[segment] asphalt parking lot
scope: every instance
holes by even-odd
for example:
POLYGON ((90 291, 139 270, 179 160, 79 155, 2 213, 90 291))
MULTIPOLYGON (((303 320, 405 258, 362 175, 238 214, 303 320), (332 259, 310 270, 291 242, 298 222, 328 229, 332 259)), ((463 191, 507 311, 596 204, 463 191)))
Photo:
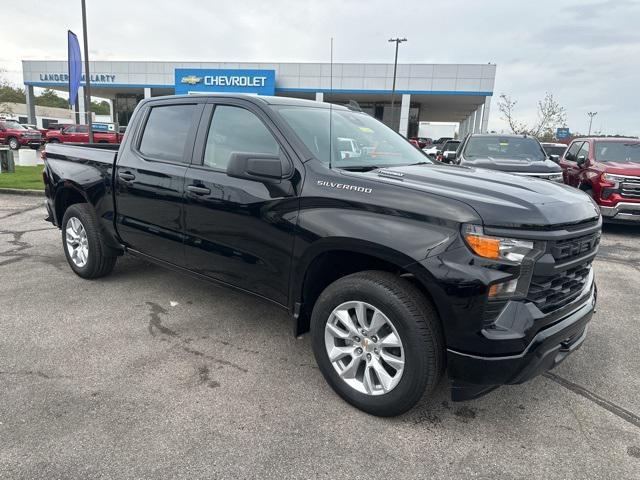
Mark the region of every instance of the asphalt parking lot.
POLYGON ((640 293, 640 226, 606 226, 599 257, 595 263, 599 292, 599 307, 585 345, 552 373, 520 386, 504 387, 477 401, 452 404, 444 381, 432 399, 424 400, 406 415, 391 419, 374 418, 349 406, 330 390, 315 365, 308 337, 293 339, 287 315, 273 305, 127 257, 120 259, 111 277, 95 281, 80 280, 67 266, 58 230, 44 222, 42 198, 0 194, 0 478, 485 478, 640 479, 640 317, 637 310, 640 293))

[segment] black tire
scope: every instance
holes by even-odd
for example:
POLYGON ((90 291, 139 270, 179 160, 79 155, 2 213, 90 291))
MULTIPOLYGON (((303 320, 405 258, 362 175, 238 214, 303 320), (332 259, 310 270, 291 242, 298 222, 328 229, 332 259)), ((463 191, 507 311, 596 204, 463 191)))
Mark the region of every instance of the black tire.
POLYGON ((368 413, 384 417, 402 414, 411 408, 426 394, 430 394, 438 384, 444 370, 445 356, 444 342, 439 318, 431 302, 409 281, 387 272, 377 271, 365 271, 349 275, 334 282, 323 291, 314 306, 311 322, 312 345, 319 368, 329 385, 347 402, 368 413), (399 382, 389 393, 374 396, 359 392, 342 380, 329 360, 324 339, 326 324, 333 310, 338 306, 348 301, 362 301, 378 308, 393 322, 405 350, 405 367, 399 382))
POLYGON ((62 223, 62 240, 64 252, 71 269, 79 276, 86 279, 94 279, 108 275, 114 268, 117 258, 117 253, 107 247, 102 237, 96 217, 92 208, 86 203, 72 204, 65 212, 62 223), (67 224, 71 218, 77 218, 86 232, 86 236, 88 248, 88 255, 85 264, 81 266, 77 265, 71 257, 67 244, 66 237, 67 224))
POLYGON ((10 148, 10 149, 15 151, 20 149, 20 144, 18 140, 14 137, 10 137, 7 141, 10 148))
POLYGON ((56 138, 53 138, 49 140, 46 142, 51 143, 56 143, 54 144, 60 143, 60 140, 56 138))

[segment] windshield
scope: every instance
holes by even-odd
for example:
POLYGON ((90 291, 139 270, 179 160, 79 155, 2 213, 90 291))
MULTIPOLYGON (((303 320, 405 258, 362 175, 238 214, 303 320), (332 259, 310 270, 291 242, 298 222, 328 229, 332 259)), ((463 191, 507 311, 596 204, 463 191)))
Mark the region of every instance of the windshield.
POLYGON ((5 123, 5 127, 8 129, 24 130, 28 129, 16 121, 6 121, 5 123))
POLYGON ((560 158, 564 153, 566 149, 566 146, 544 146, 543 148, 548 155, 556 155, 560 158))
POLYGON ((627 162, 640 163, 640 141, 630 142, 595 141, 595 159, 599 162, 627 162))
POLYGON ((491 158, 530 161, 544 161, 546 158, 546 154, 537 140, 530 137, 515 137, 479 136, 470 138, 465 148, 464 154, 465 158, 491 158))
POLYGON ((284 106, 279 109, 280 114, 314 156, 328 165, 330 158, 332 166, 340 168, 366 168, 423 163, 432 163, 422 152, 385 125, 367 114, 339 109, 332 110, 325 108, 284 106), (331 130, 329 123, 331 114, 331 130))

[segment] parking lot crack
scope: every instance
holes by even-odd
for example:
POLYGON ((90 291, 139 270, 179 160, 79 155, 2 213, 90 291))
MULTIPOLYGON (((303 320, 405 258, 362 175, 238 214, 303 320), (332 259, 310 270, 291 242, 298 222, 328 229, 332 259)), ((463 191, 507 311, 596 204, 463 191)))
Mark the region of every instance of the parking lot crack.
POLYGON ((556 374, 549 372, 547 372, 542 375, 575 393, 593 402, 629 423, 639 428, 640 428, 640 416, 639 416, 612 402, 590 391, 583 387, 563 378, 556 374))

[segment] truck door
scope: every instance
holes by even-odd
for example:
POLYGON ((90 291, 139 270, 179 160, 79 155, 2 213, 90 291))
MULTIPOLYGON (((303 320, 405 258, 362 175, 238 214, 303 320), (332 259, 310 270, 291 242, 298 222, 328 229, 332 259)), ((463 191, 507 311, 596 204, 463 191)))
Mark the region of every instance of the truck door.
POLYGON ((570 146, 562 159, 561 158, 560 164, 563 170, 564 183, 576 187, 578 184, 578 177, 580 169, 577 164, 578 153, 584 142, 580 141, 575 141, 570 146))
POLYGON ((239 100, 225 99, 208 104, 201 123, 193 163, 187 170, 185 181, 185 224, 186 228, 185 249, 188 268, 202 274, 263 296, 286 305, 295 226, 299 205, 297 193, 302 172, 300 167, 294 168, 294 154, 265 113, 250 103, 239 100), (284 178, 276 180, 235 178, 227 175, 227 166, 234 151, 279 157, 284 178))
POLYGON ((197 126, 204 104, 196 98, 185 99, 173 99, 144 106, 138 111, 134 135, 130 136, 120 149, 116 169, 116 229, 126 245, 139 252, 179 266, 184 266, 184 248, 183 244, 184 230, 183 213, 184 175, 191 158, 197 126))

